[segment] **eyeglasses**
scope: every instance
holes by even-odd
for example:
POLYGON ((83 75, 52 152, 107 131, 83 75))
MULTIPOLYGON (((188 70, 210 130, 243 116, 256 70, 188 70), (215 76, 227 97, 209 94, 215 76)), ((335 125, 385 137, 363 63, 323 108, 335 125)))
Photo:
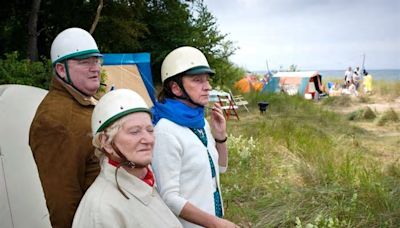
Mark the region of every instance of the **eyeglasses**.
POLYGON ((77 63, 77 65, 84 67, 88 67, 87 68, 95 66, 101 66, 103 63, 103 58, 97 57, 89 57, 91 58, 79 59, 70 59, 73 61, 77 63))

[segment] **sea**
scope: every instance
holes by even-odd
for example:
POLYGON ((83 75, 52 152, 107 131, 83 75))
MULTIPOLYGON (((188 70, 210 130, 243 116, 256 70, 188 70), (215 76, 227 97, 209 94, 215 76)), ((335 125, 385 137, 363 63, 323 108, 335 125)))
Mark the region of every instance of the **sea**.
MULTIPOLYGON (((372 70, 368 70, 367 68, 368 73, 371 74, 374 80, 396 81, 400 81, 400 69, 392 69, 372 70)), ((324 77, 326 78, 333 79, 344 79, 344 74, 345 70, 319 70, 318 72, 324 77)), ((254 73, 263 75, 266 74, 266 71, 255 71, 254 73)))

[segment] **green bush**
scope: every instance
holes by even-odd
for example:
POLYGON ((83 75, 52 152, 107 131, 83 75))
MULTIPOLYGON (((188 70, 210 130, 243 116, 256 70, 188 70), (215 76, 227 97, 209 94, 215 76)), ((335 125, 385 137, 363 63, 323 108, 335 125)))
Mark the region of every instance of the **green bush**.
POLYGON ((363 114, 363 118, 365 119, 372 120, 370 119, 375 119, 376 117, 376 115, 373 110, 369 107, 368 106, 365 110, 364 108, 363 114))
POLYGON ((358 109, 358 110, 352 112, 348 114, 347 115, 347 119, 350 120, 359 120, 361 116, 362 111, 363 111, 362 109, 358 109))
POLYGON ((36 62, 32 62, 26 59, 19 60, 19 56, 17 52, 11 53, 5 53, 5 59, 0 59, 0 84, 18 84, 34 86, 39 88, 48 89, 49 85, 52 75, 52 70, 51 63, 48 59, 44 58, 40 61, 36 62))
POLYGON ((376 114, 374 112, 370 107, 365 107, 367 108, 362 108, 348 114, 347 117, 348 120, 372 120, 376 118, 376 114))
POLYGON ((396 112, 391 108, 389 110, 385 111, 379 119, 377 123, 378 126, 382 126, 386 124, 388 122, 398 122, 399 120, 399 118, 396 112))

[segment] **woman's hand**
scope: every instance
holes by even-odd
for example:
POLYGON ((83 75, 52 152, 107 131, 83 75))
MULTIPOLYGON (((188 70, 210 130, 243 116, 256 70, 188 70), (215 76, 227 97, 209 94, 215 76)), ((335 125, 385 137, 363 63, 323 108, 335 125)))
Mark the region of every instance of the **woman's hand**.
POLYGON ((232 222, 228 220, 224 219, 218 218, 218 221, 215 227, 220 228, 237 228, 240 227, 236 225, 232 222))
POLYGON ((225 142, 227 138, 226 126, 226 122, 223 111, 219 103, 215 103, 213 107, 212 106, 211 117, 211 131, 213 136, 216 141, 216 148, 218 152, 219 155, 218 160, 218 165, 221 167, 220 170, 221 173, 225 172, 228 165, 228 152, 227 143, 225 143, 225 142))
POLYGON ((213 137, 216 139, 222 140, 226 138, 227 137, 226 130, 226 121, 223 112, 219 103, 214 103, 214 104, 211 111, 211 129, 213 137))

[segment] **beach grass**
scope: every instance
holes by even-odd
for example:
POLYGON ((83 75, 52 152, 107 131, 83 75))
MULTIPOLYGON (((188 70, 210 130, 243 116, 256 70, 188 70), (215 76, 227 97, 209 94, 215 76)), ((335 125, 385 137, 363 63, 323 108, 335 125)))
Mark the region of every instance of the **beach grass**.
MULTIPOLYGON (((244 95, 250 103, 250 113, 240 112, 241 121, 228 121, 229 137, 228 145, 230 153, 229 169, 226 174, 221 175, 221 180, 226 213, 226 217, 242 227, 400 227, 400 154, 398 150, 400 143, 398 136, 377 136, 372 132, 358 126, 356 122, 371 124, 371 120, 382 118, 383 114, 365 109, 358 110, 358 118, 350 119, 345 115, 326 110, 333 102, 335 106, 348 105, 345 101, 332 100, 326 103, 309 101, 297 96, 289 96, 281 94, 252 94, 244 95), (265 114, 260 115, 257 105, 258 101, 267 101, 269 106, 265 114), (376 118, 371 118, 373 113, 376 118)), ((388 86, 378 91, 392 91, 393 87, 388 86)), ((395 121, 393 114, 386 117, 387 121, 395 121)), ((354 99, 350 106, 364 101, 354 99)))
POLYGON ((378 120, 377 125, 381 126, 387 124, 389 122, 399 122, 399 115, 391 108, 390 108, 382 114, 378 120))
POLYGON ((400 82, 398 81, 391 81, 377 80, 379 81, 374 81, 373 88, 375 94, 391 99, 392 99, 396 98, 400 96, 400 82))

